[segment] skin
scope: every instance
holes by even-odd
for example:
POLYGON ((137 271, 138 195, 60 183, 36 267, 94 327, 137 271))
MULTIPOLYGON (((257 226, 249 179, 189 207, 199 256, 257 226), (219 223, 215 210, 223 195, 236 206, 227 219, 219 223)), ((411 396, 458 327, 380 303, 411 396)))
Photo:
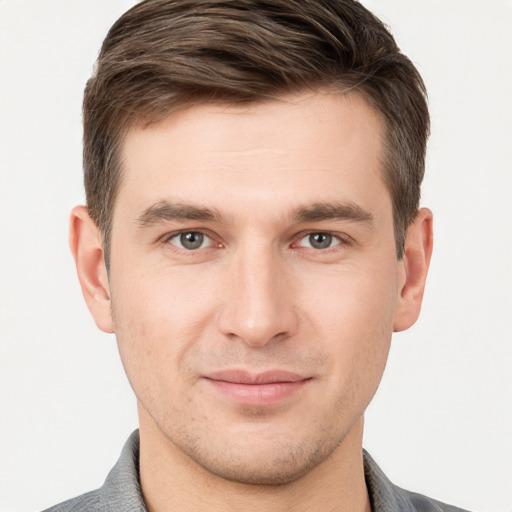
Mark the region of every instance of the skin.
POLYGON ((407 329, 418 317, 432 246, 432 214, 423 208, 408 231, 404 259, 396 260, 391 200, 382 178, 384 123, 359 94, 316 94, 287 96, 280 100, 241 107, 201 105, 174 113, 163 121, 148 127, 132 127, 123 145, 123 173, 113 215, 110 276, 104 267, 100 233, 83 206, 73 209, 71 224, 71 243, 84 296, 99 328, 116 334, 123 364, 138 401, 141 443, 140 471, 143 494, 151 512, 171 510, 224 510, 369 511, 361 454, 364 411, 376 390, 384 370, 393 331, 407 329), (266 371, 291 371, 301 382, 288 393, 278 395, 287 384, 246 386, 250 399, 227 393, 215 372, 234 370, 256 378, 266 371), (182 244, 188 240, 203 241, 196 250, 182 244))

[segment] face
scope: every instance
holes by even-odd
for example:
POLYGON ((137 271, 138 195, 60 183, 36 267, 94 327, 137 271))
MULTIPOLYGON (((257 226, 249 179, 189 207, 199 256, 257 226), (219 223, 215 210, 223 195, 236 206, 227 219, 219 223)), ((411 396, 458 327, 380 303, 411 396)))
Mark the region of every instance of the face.
POLYGON ((285 97, 278 101, 241 107, 202 105, 182 111, 151 127, 130 129, 123 146, 123 175, 113 217, 110 282, 114 329, 125 369, 139 402, 142 428, 150 423, 174 448, 214 475, 243 482, 278 483, 294 480, 336 453, 360 424, 360 419, 377 387, 385 365, 403 279, 403 263, 396 259, 391 200, 382 178, 382 120, 358 94, 317 94, 285 97))

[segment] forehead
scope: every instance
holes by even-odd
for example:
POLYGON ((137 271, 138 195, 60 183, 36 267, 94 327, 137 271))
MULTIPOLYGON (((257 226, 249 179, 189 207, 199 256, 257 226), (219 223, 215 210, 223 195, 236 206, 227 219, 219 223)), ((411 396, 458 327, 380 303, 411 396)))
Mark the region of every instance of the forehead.
POLYGON ((384 124, 380 116, 358 93, 336 94, 311 93, 284 97, 278 100, 241 106, 219 105, 199 105, 173 113, 163 121, 146 127, 135 126, 129 130, 122 146, 122 175, 118 199, 143 208, 171 196, 180 200, 211 205, 216 208, 228 207, 229 201, 242 196, 246 206, 258 209, 271 203, 274 210, 278 205, 293 207, 293 201, 303 204, 313 201, 336 200, 371 203, 373 196, 387 194, 382 178, 382 139, 384 124))

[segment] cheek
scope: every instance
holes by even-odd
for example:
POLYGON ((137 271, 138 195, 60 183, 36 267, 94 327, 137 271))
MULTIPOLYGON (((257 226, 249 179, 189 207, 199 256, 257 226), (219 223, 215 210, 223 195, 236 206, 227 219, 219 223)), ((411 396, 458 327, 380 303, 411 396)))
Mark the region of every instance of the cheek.
POLYGON ((213 317, 215 309, 212 296, 213 283, 194 272, 177 270, 172 272, 156 272, 149 275, 142 272, 131 272, 129 279, 121 274, 112 277, 112 308, 116 336, 122 361, 129 379, 136 392, 142 388, 170 384, 179 385, 178 375, 184 359, 213 317))
POLYGON ((303 303, 307 304, 302 311, 312 329, 310 336, 316 339, 328 357, 331 366, 330 370, 335 377, 333 384, 340 389, 352 388, 354 392, 361 392, 372 395, 378 385, 386 362, 390 344, 397 297, 396 270, 392 261, 387 272, 349 268, 311 279, 302 290, 303 303))
MULTIPOLYGON (((208 315, 212 307, 213 295, 217 287, 213 279, 214 273, 201 271, 198 267, 184 267, 169 268, 131 271, 129 275, 123 275, 113 276, 112 285, 113 306, 115 317, 116 330, 123 328, 125 324, 136 327, 141 335, 145 336, 151 333, 158 336, 159 332, 170 331, 178 334, 188 329, 192 329, 208 315)), ((133 270, 144 266, 132 265, 133 270)), ((152 342, 148 337, 147 341, 152 342)))
POLYGON ((392 332, 392 323, 397 301, 397 267, 396 262, 384 268, 378 265, 365 267, 350 265, 321 272, 304 272, 295 281, 300 283, 299 290, 300 297, 297 302, 303 313, 312 322, 318 324, 317 328, 324 328, 337 331, 340 336, 354 336, 359 337, 363 332, 376 331, 375 335, 384 331, 392 332))

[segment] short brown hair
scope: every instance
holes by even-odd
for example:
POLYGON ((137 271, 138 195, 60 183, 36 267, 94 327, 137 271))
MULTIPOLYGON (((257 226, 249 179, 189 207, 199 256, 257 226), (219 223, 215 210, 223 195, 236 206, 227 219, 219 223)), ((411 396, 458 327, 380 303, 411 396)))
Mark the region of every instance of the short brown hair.
POLYGON ((111 28, 102 46, 95 71, 86 86, 83 107, 84 133, 84 179, 89 213, 101 230, 107 263, 113 210, 121 176, 120 147, 125 133, 135 123, 150 123, 160 120, 178 109, 204 102, 241 103, 265 101, 293 92, 324 88, 359 91, 386 121, 384 179, 392 198, 397 257, 402 258, 406 231, 418 211, 421 183, 424 175, 426 143, 430 131, 425 87, 420 75, 409 59, 401 53, 390 33, 381 21, 355 0, 144 0, 126 12, 111 28))

